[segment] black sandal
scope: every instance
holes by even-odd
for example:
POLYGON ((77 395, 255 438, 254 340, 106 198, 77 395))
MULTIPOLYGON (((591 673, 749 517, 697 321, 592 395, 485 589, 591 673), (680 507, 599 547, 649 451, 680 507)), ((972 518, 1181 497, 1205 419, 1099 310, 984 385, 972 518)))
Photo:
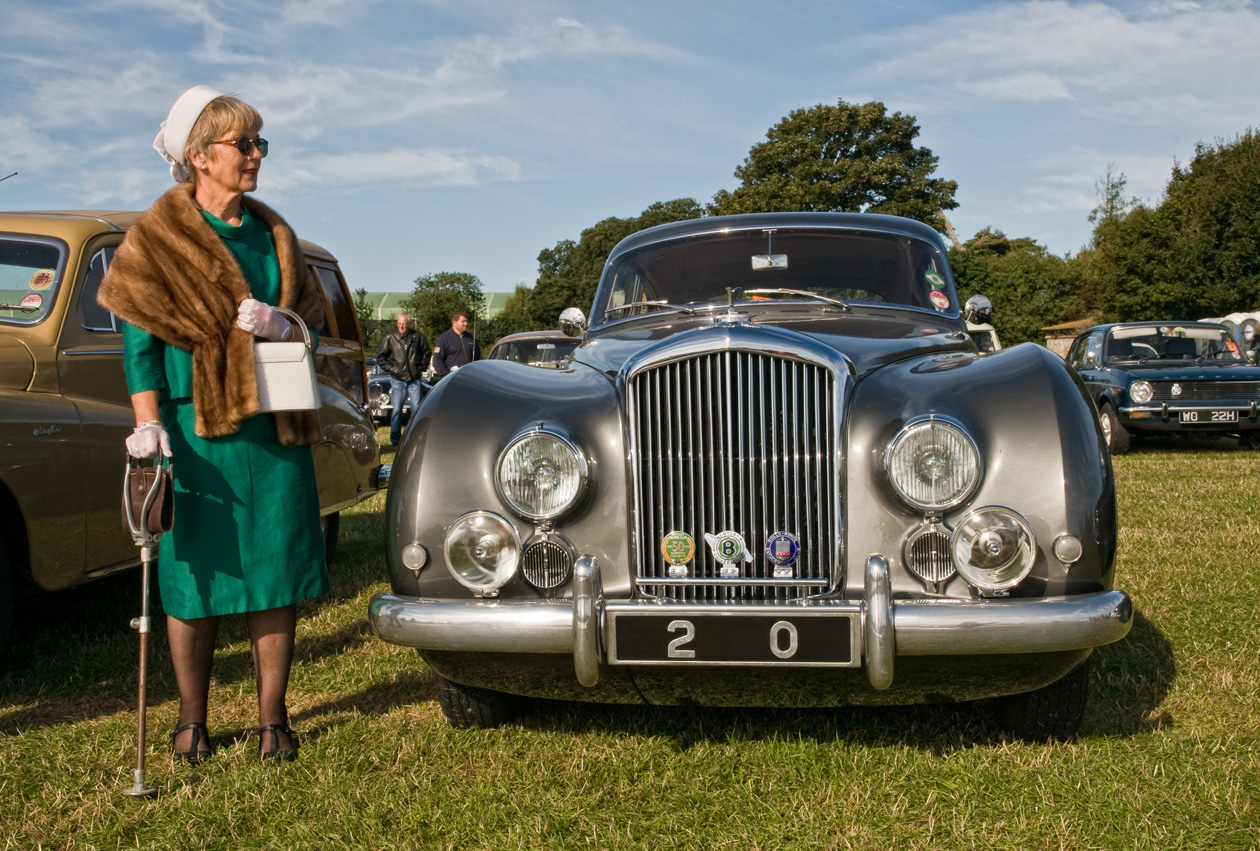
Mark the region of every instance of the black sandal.
POLYGON ((210 742, 210 736, 205 722, 191 722, 191 723, 176 727, 170 735, 172 742, 173 755, 180 760, 194 766, 211 758, 214 752, 210 742), (189 747, 187 751, 174 750, 174 742, 181 733, 192 730, 189 747), (203 750, 199 746, 203 738, 207 743, 207 748, 203 750))
POLYGON ((259 756, 261 761, 291 761, 297 758, 298 752, 298 742, 295 732, 285 724, 271 724, 259 728, 259 756), (292 747, 284 749, 280 748, 279 733, 284 733, 289 739, 292 747), (269 735, 271 748, 264 751, 264 743, 266 735, 269 735))

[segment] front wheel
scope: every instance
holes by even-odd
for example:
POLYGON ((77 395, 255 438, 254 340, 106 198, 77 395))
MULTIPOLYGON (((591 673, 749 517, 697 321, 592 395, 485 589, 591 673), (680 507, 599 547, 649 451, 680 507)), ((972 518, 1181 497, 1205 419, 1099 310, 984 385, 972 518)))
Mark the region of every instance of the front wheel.
POLYGON ((1056 682, 1035 691, 994 699, 993 704, 996 720, 1006 731, 1023 740, 1033 742, 1070 739, 1079 731, 1084 715, 1086 701, 1089 667, 1087 658, 1081 665, 1056 682))
POLYGON ((1103 433, 1109 449, 1112 455, 1121 455, 1126 453, 1130 446, 1131 435, 1121 424, 1115 410, 1109 402, 1103 402, 1099 414, 1103 433))
POLYGON ((521 711, 521 699, 509 694, 465 685, 454 682, 433 671, 433 679, 439 705, 451 726, 459 729, 472 727, 495 728, 516 718, 521 711))

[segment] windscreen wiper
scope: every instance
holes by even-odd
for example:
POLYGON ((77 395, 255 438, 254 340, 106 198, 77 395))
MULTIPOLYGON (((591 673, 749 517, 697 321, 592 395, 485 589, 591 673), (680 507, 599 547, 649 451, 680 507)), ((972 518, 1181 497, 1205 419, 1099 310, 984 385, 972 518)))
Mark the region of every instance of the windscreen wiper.
POLYGON ((850 306, 844 301, 819 294, 811 291, 786 288, 768 288, 764 289, 743 289, 743 295, 795 295, 825 302, 838 307, 845 311, 851 311, 850 306))

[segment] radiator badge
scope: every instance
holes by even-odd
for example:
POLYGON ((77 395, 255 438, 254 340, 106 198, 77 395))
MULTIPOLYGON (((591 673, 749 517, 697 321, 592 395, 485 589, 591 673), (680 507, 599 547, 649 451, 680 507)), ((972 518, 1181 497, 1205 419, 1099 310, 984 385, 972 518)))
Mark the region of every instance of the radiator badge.
POLYGON ((748 552, 743 537, 738 533, 730 530, 721 532, 716 535, 705 533, 704 537, 710 547, 714 557, 721 565, 719 576, 723 578, 737 578, 741 575, 739 568, 734 563, 738 561, 749 562, 753 560, 752 554, 748 552))
POLYGON ((790 578, 793 574, 792 566, 797 560, 800 552, 799 537, 787 531, 778 531, 769 536, 765 544, 766 557, 774 565, 773 572, 773 578, 790 578))
POLYGON ((688 571, 686 565, 693 557, 695 550, 695 544, 693 539, 689 534, 679 531, 672 531, 664 537, 661 543, 661 551, 664 558, 669 565, 668 574, 670 578, 681 578, 686 576, 688 571))

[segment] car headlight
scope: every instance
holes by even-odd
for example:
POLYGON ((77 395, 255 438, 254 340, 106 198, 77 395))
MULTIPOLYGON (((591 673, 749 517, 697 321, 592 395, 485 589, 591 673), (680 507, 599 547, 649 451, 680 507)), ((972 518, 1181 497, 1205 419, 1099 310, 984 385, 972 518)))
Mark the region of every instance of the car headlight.
POLYGON ((514 438, 500 455, 496 469, 496 485, 500 496, 515 512, 531 520, 553 519, 567 511, 577 502, 585 487, 589 469, 585 457, 572 441, 555 431, 541 428, 534 428, 514 438))
POLYGON ((1153 396, 1153 390, 1152 385, 1147 381, 1143 380, 1133 381, 1129 388, 1129 394, 1132 401, 1139 404, 1144 404, 1150 401, 1153 396))
POLYGON ((1006 508, 989 506, 970 513, 954 530, 951 537, 951 546, 956 570, 971 584, 983 592, 998 592, 1010 588, 1022 580, 1033 567, 1036 554, 1036 540, 1031 527, 1020 515, 1006 508))
POLYGON ((461 516, 447 531, 443 546, 446 563, 452 574, 459 582, 481 596, 495 596, 500 588, 514 576, 520 563, 521 543, 514 526, 504 518, 491 512, 475 511, 461 516))
POLYGON ((979 453, 974 443, 961 427, 934 415, 907 423, 893 438, 885 451, 884 464, 890 481, 897 494, 912 507, 924 511, 935 512, 947 510, 958 505, 972 493, 979 481, 981 469, 979 453))

